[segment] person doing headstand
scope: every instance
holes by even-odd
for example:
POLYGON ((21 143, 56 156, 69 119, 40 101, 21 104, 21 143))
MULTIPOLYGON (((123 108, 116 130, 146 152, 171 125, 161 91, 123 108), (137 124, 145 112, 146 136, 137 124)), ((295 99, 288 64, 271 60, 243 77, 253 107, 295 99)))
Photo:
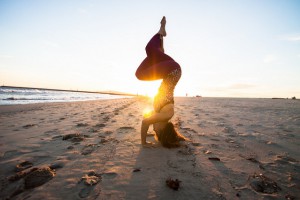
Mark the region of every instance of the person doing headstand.
POLYGON ((142 62, 136 71, 136 76, 139 80, 146 81, 150 81, 163 79, 154 100, 153 104, 154 110, 153 114, 149 117, 143 119, 141 127, 141 142, 143 146, 150 146, 153 144, 146 141, 147 132, 149 128, 149 126, 153 124, 153 127, 156 134, 156 137, 161 143, 164 147, 175 147, 179 146, 179 141, 183 141, 186 139, 175 130, 173 123, 169 121, 174 115, 174 90, 181 76, 181 68, 179 64, 175 61, 171 57, 164 53, 163 39, 166 35, 165 24, 166 26, 166 19, 164 16, 161 21, 161 25, 159 31, 151 39, 148 43, 146 47, 146 52, 147 56, 142 62))

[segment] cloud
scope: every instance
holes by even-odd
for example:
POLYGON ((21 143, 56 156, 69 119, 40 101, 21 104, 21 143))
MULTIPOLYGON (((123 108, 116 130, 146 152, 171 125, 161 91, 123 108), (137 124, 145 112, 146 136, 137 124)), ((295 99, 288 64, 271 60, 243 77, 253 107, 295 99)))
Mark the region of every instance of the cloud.
POLYGON ((251 88, 256 87, 255 85, 243 83, 236 83, 238 84, 233 84, 229 86, 228 85, 228 89, 235 89, 233 90, 238 89, 238 90, 241 89, 247 89, 251 88))
POLYGON ((277 60, 276 56, 269 54, 270 55, 266 55, 263 60, 264 63, 268 63, 267 64, 276 62, 277 60))
POLYGON ((290 35, 281 37, 282 41, 283 40, 294 42, 300 42, 300 34, 296 34, 298 35, 290 35))
POLYGON ((59 44, 48 40, 42 40, 42 44, 49 47, 54 47, 55 48, 59 47, 59 44))
POLYGON ((227 97, 253 97, 257 96, 255 95, 260 88, 260 87, 261 86, 247 83, 241 83, 243 82, 239 83, 234 83, 227 85, 209 86, 201 89, 201 92, 202 90, 204 96, 227 97))
POLYGON ((237 83, 233 84, 225 86, 219 86, 210 88, 210 90, 218 92, 222 91, 225 92, 223 91, 234 90, 243 90, 252 88, 257 87, 256 85, 245 83, 237 83))
POLYGON ((86 9, 80 8, 79 7, 78 12, 81 14, 87 14, 88 12, 86 9))
POLYGON ((295 36, 287 38, 288 41, 300 41, 300 36, 295 36))
POLYGON ((9 59, 9 58, 13 58, 15 56, 7 55, 0 55, 0 58, 9 59))

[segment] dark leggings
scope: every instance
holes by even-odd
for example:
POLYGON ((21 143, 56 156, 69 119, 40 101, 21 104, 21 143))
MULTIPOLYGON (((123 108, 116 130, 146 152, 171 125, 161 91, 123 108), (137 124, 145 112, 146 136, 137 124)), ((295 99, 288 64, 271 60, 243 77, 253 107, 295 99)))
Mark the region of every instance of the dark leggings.
POLYGON ((148 43, 146 47, 146 50, 147 56, 143 61, 138 68, 136 72, 136 77, 140 80, 149 81, 163 79, 169 74, 173 71, 180 68, 179 64, 176 62, 169 56, 162 51, 161 46, 162 41, 161 37, 159 34, 155 34, 148 43))

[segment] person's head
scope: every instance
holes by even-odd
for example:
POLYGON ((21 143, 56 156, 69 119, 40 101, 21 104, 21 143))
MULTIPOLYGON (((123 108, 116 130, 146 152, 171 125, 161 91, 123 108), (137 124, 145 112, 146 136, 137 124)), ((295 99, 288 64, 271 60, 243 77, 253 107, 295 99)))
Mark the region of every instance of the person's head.
POLYGON ((173 124, 173 123, 167 121, 165 122, 161 122, 154 124, 154 131, 156 132, 156 136, 157 140, 161 142, 162 146, 169 148, 177 147, 180 145, 179 142, 180 141, 185 141, 185 139, 181 134, 177 132, 173 124))
POLYGON ((153 124, 153 130, 158 134, 159 134, 164 130, 168 123, 168 121, 162 121, 164 122, 160 122, 153 124))

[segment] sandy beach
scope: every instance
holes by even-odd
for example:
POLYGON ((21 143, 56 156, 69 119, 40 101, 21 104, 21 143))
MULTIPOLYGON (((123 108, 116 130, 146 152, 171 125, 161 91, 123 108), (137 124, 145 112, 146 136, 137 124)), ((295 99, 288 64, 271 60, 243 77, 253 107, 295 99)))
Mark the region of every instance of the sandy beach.
MULTIPOLYGON (((0 106, 0 199, 7 199, 199 199, 300 199, 300 167, 299 163, 300 129, 300 101, 283 99, 261 99, 176 97, 175 102, 175 116, 171 119, 176 125, 179 132, 190 140, 182 143, 181 147, 172 149, 164 148, 158 144, 151 148, 143 148, 140 143, 140 126, 144 108, 152 106, 148 99, 136 98, 60 103, 0 106)), ((146 140, 155 142, 152 127, 146 140)))

